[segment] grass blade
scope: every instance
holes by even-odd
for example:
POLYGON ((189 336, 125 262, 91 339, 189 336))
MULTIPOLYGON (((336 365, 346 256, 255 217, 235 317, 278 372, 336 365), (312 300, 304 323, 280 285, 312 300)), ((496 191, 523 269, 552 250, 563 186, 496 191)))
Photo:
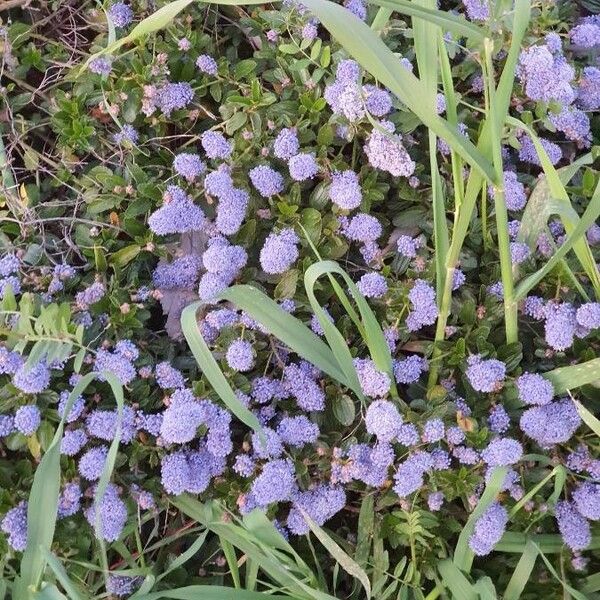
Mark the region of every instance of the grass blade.
MULTIPOLYGON (((505 122, 524 131, 529 135, 535 147, 548 183, 551 195, 562 204, 563 208, 559 215, 567 233, 570 237, 579 224, 579 218, 572 206, 569 197, 557 171, 552 164, 538 137, 533 130, 518 120, 508 116, 505 122)), ((574 241, 573 248, 576 255, 592 284, 597 298, 600 298, 600 275, 586 237, 579 234, 574 241)), ((597 186, 594 195, 600 192, 597 186)))
POLYGON ((420 80, 402 66, 395 55, 367 25, 344 8, 327 0, 307 0, 306 5, 346 50, 370 73, 392 92, 429 128, 439 137, 443 139, 475 169, 491 181, 494 177, 492 165, 475 147, 472 143, 433 110, 435 99, 420 80))
POLYGON ((448 588, 456 600, 479 600, 479 595, 473 586, 452 560, 447 559, 440 562, 438 567, 444 586, 448 588))
POLYGON ((539 553, 546 566, 555 579, 560 582, 566 592, 570 594, 575 600, 590 600, 584 594, 575 589, 562 579, 555 569, 551 562, 547 559, 543 552, 536 546, 539 553))
POLYGON ((573 399, 573 400, 582 419, 591 430, 600 438, 600 421, 585 407, 577 400, 573 399))
POLYGON ((64 567, 58 559, 55 554, 43 548, 43 554, 48 565, 67 594, 70 600, 84 600, 85 598, 82 592, 70 578, 67 573, 64 567))
POLYGON ((312 532, 326 549, 329 553, 348 574, 354 577, 360 582, 364 589, 368 600, 371 596, 371 585, 366 573, 322 528, 318 526, 302 508, 299 509, 310 528, 312 532))
POLYGON ((160 600, 164 598, 178 600, 234 600, 274 600, 290 600, 291 596, 276 595, 244 590, 239 590, 232 588, 222 586, 210 585, 192 585, 175 589, 156 592, 137 597, 136 600, 160 600))
POLYGON ((249 314, 260 323, 273 335, 290 347, 293 351, 313 364, 347 387, 352 388, 329 347, 303 323, 283 310, 279 305, 254 287, 247 285, 240 285, 229 288, 220 294, 220 298, 231 302, 249 314))
POLYGON ((262 431, 262 427, 255 415, 244 406, 237 397, 218 365, 202 336, 198 328, 196 316, 197 310, 203 305, 200 301, 187 306, 182 312, 181 319, 183 333, 198 364, 209 381, 215 391, 231 411, 235 414, 238 419, 256 431, 262 431))
POLYGON ((600 382, 600 358, 596 358, 578 365, 567 366, 558 368, 543 374, 543 376, 553 384, 554 390, 556 395, 562 394, 571 389, 575 389, 584 385, 600 382))
POLYGON ((539 550, 537 546, 530 540, 528 540, 526 546, 506 588, 503 596, 503 600, 518 600, 529 580, 537 559, 539 550))

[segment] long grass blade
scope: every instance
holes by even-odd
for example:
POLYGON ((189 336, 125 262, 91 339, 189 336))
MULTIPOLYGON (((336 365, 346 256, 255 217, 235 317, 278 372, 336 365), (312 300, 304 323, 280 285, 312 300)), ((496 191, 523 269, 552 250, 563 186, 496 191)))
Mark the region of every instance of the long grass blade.
POLYGON ((288 596, 243 590, 236 589, 228 587, 215 585, 192 585, 184 587, 152 593, 137 597, 136 600, 160 600, 164 598, 176 600, 265 600, 289 600, 294 596, 288 596))
POLYGON ((446 559, 439 562, 438 569, 442 578, 442 582, 450 591, 455 600, 479 600, 479 595, 473 586, 455 564, 450 559, 446 559))
POLYGON ((528 540, 525 548, 515 568, 503 595, 503 600, 518 600, 530 579, 531 574, 535 565, 538 556, 539 548, 530 540, 528 540))
POLYGON ((326 549, 329 553, 347 573, 358 580, 364 589, 368 600, 371 596, 371 585, 367 575, 363 569, 318 525, 309 516, 301 507, 300 509, 303 516, 312 532, 326 549))
POLYGON ((596 358, 581 364, 557 368, 551 371, 545 373, 542 375, 553 384, 555 394, 561 394, 573 389, 586 385, 596 383, 600 383, 600 358, 596 358))

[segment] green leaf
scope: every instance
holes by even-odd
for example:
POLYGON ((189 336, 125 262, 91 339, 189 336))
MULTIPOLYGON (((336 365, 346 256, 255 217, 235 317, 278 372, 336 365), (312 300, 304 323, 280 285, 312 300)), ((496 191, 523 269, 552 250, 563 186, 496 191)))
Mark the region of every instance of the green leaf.
POLYGON ((231 118, 227 120, 225 126, 225 130, 228 135, 232 135, 238 130, 246 124, 249 115, 245 112, 236 112, 231 118))
POLYGON ((122 248, 110 256, 110 264, 119 267, 123 267, 128 264, 138 256, 141 250, 140 246, 136 244, 133 244, 122 248))
POLYGON ((528 540, 525 548, 515 568, 503 595, 503 600, 518 600, 530 579, 534 567, 538 556, 538 547, 530 540, 528 540))
POLYGON ((450 590, 455 600, 478 600, 479 596, 472 585, 465 576, 450 559, 441 560, 438 567, 444 586, 450 590))
POLYGON ((347 573, 358 580, 364 589, 368 600, 371 596, 371 587, 370 582, 364 570, 320 527, 314 522, 306 512, 300 507, 299 509, 313 534, 317 537, 330 554, 347 573))
POLYGON ((291 596, 286 596, 249 591, 214 585, 192 585, 189 586, 147 594, 139 596, 135 596, 135 600, 160 600, 164 598, 178 600, 234 600, 275 600, 290 600, 291 596))
POLYGON ((201 334, 198 327, 196 313, 203 303, 197 302, 186 307, 181 313, 181 324, 183 333, 198 364, 215 391, 235 416, 248 426, 258 432, 263 430, 256 416, 241 403, 223 374, 201 334))
MULTIPOLYGON (((383 42, 380 37, 363 22, 341 6, 327 0, 308 0, 306 5, 320 20, 342 46, 369 72, 400 99, 428 127, 443 139, 475 169, 491 181, 494 177, 492 165, 470 142, 445 120, 438 116, 433 108, 435 100, 431 93, 420 80, 402 66, 395 55, 383 42)), ((415 6, 411 3, 401 3, 401 0, 395 0, 401 5, 415 6)))
POLYGON ((337 394, 333 401, 333 412, 339 423, 347 427, 353 424, 356 414, 355 405, 351 398, 345 394, 337 394))
POLYGON ((596 358, 578 365, 557 368, 553 370, 542 374, 547 379, 553 384, 555 395, 562 394, 571 389, 575 389, 584 385, 600 383, 600 358, 596 358))

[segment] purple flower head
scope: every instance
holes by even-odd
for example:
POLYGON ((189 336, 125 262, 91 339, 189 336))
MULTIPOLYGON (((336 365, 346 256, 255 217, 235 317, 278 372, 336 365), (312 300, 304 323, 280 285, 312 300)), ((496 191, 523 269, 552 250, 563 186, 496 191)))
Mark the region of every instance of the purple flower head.
POLYGON ((520 427, 527 436, 533 439, 543 448, 547 448, 557 444, 567 442, 582 423, 573 401, 566 399, 530 408, 524 412, 520 420, 520 427))
POLYGON ((179 389, 172 394, 170 404, 164 412, 160 430, 161 438, 168 444, 172 443, 181 444, 189 442, 195 437, 198 427, 206 421, 206 411, 202 404, 198 402, 191 391, 186 389, 179 389))
POLYGON ((572 496, 574 504, 578 512, 584 517, 593 521, 597 521, 600 520, 600 484, 585 481, 582 483, 573 491, 572 496))
POLYGON ((221 133, 214 131, 205 131, 201 136, 201 144, 206 153, 207 157, 211 159, 225 159, 229 158, 233 151, 233 144, 224 137, 221 133))
POLYGON ((13 253, 9 253, 0 258, 0 276, 5 277, 9 276, 18 272, 20 267, 21 262, 19 258, 13 253))
POLYGON ((106 289, 103 283, 99 282, 94 282, 93 284, 76 294, 75 299, 76 307, 80 310, 85 310, 103 298, 106 293, 106 289))
POLYGON ((48 388, 50 381, 50 371, 45 361, 41 361, 30 367, 23 363, 14 373, 12 381, 13 385, 23 392, 29 394, 36 394, 41 392, 48 388))
POLYGON ((317 37, 318 33, 317 27, 313 23, 307 23, 302 29, 301 34, 302 40, 313 40, 317 37))
POLYGON ((336 80, 343 82, 358 82, 361 75, 361 69, 358 63, 351 59, 343 59, 338 65, 336 69, 336 80))
POLYGON ((409 258, 415 258, 417 254, 417 250, 421 247, 421 240, 407 235, 399 235, 397 242, 397 249, 399 253, 403 256, 409 258))
POLYGON ((277 428, 277 433, 284 444, 297 448, 299 448, 307 444, 313 444, 317 441, 319 434, 319 429, 317 425, 313 423, 305 415, 301 415, 293 417, 284 417, 280 422, 277 428))
POLYGON ((375 363, 370 359, 363 359, 355 358, 353 362, 362 391, 367 396, 376 398, 386 395, 389 391, 391 383, 389 376, 385 373, 380 371, 376 368, 375 363))
POLYGON ((333 203, 345 210, 351 210, 360 206, 362 199, 362 191, 359 182, 359 177, 354 171, 348 170, 343 171, 334 171, 332 174, 332 179, 329 191, 329 197, 333 203))
POLYGON ((565 107, 558 113, 549 113, 549 120, 556 129, 565 135, 567 139, 580 143, 584 147, 589 146, 591 142, 592 136, 590 128, 590 120, 586 113, 571 106, 565 107))
POLYGON ((274 141, 273 150, 275 157, 284 160, 288 160, 299 153, 299 143, 296 131, 295 129, 287 128, 283 128, 279 133, 274 141))
POLYGON ((220 168, 207 174, 204 179, 204 184, 205 192, 211 196, 215 196, 219 199, 230 194, 233 187, 233 181, 230 173, 228 169, 220 168))
POLYGON ((283 387, 287 393, 294 397, 298 405, 302 410, 309 411, 322 411, 325 407, 325 395, 322 389, 312 376, 296 364, 290 364, 284 368, 283 387))
POLYGON ((293 464, 289 459, 279 459, 270 461, 265 464, 261 473, 256 478, 252 484, 250 492, 251 498, 255 505, 261 507, 265 507, 275 502, 282 502, 291 500, 296 488, 295 474, 293 464))
POLYGON ((226 360, 229 367, 236 371, 243 372, 250 371, 254 365, 254 352, 251 343, 246 340, 239 339, 232 342, 229 346, 226 353, 226 360))
POLYGON ((357 283, 357 287, 361 294, 367 298, 381 298, 388 292, 388 286, 385 277, 379 273, 371 272, 363 275, 357 283))
POLYGON ((90 72, 98 75, 107 76, 111 74, 112 68, 112 61, 110 57, 101 56, 91 60, 88 66, 90 72))
POLYGON ((41 422, 41 414, 39 408, 34 405, 27 405, 18 408, 15 414, 14 423, 15 429, 24 435, 29 436, 33 434, 38 428, 41 422))
POLYGON ((219 232, 225 235, 232 235, 238 232, 243 222, 248 205, 249 199, 248 193, 244 190, 236 188, 231 188, 225 195, 221 196, 217 209, 215 224, 219 232))
POLYGON ((169 117, 173 111, 185 108, 189 104, 193 101, 194 92, 191 86, 188 82, 181 82, 177 83, 167 83, 157 90, 154 99, 154 103, 166 117, 169 117))
POLYGON ((600 328, 600 303, 596 302, 589 302, 584 304, 583 304, 577 309, 576 316, 577 323, 582 327, 589 330, 600 328))
POLYGON ((269 274, 278 274, 283 273, 288 270, 297 259, 299 255, 297 245, 299 241, 298 237, 290 227, 277 233, 272 233, 267 237, 263 246, 260 252, 260 264, 264 271, 269 274))
POLYGON ((487 21, 490 16, 490 8, 487 0, 462 0, 465 7, 465 10, 469 19, 475 21, 487 21))
POLYGON ((382 122, 381 127, 384 131, 378 129, 374 129, 367 139, 364 150, 367 155, 370 165, 377 169, 388 172, 395 177, 401 176, 406 177, 411 176, 414 172, 416 165, 407 152, 402 143, 402 137, 393 133, 395 127, 387 122, 382 122))
POLYGON ((206 170, 206 165, 197 154, 189 153, 180 153, 175 158, 173 162, 173 167, 177 174, 185 178, 188 182, 192 182, 206 170))
POLYGON ((465 435, 461 428, 457 426, 453 426, 446 429, 446 440, 448 444, 453 445, 458 445, 462 443, 465 439, 465 435))
MULTIPOLYGON (((521 161, 530 163, 538 166, 542 166, 538 156, 537 151, 530 137, 523 137, 521 140, 521 148, 519 151, 519 158, 521 161)), ((555 166, 562 158, 562 150, 558 145, 544 138, 540 138, 540 142, 545 151, 546 152, 551 163, 555 166)))
POLYGON ((232 468, 235 472, 241 476, 246 478, 252 476, 253 473, 256 466, 256 461, 250 456, 246 454, 241 454, 236 456, 234 464, 232 468))
POLYGON ((108 14, 116 28, 126 28, 133 20, 134 14, 130 6, 122 2, 115 2, 108 8, 108 14))
POLYGON ((502 405, 495 405, 490 411, 488 419, 488 427, 493 433, 500 434, 504 433, 510 428, 510 417, 502 405))
POLYGON ((525 300, 523 306, 523 313, 539 321, 545 319, 545 301, 543 298, 536 296, 528 296, 525 300))
POLYGON ((27 545, 27 513, 28 505, 26 501, 22 501, 15 507, 7 511, 0 523, 0 530, 8 536, 8 543, 14 550, 20 552, 24 551, 27 545))
POLYGON ((366 3, 362 0, 344 0, 344 7, 361 20, 365 22, 367 15, 367 10, 366 3))
POLYGON ((183 388, 185 384, 184 378, 181 372, 166 361, 156 364, 155 374, 156 380, 160 388, 165 389, 174 389, 183 388))
POLYGON ((572 29, 569 35, 573 44, 582 48, 594 48, 600 45, 600 25, 590 22, 583 22, 572 29))
POLYGON ((519 398, 523 403, 531 405, 544 405, 550 403, 554 395, 554 390, 551 382, 538 374, 525 373, 516 380, 516 385, 518 390, 519 398))
POLYGON ((313 178, 320 170, 313 154, 303 153, 299 153, 289 159, 288 164, 290 177, 296 181, 304 181, 313 178))
POLYGON ((88 441, 88 437, 83 429, 78 429, 76 430, 69 430, 65 432, 61 444, 61 453, 70 456, 74 456, 79 453, 88 441))
POLYGON ((293 497, 293 505, 287 519, 286 525, 290 532, 295 535, 302 535, 308 533, 310 529, 303 516, 303 512, 307 513, 311 519, 321 526, 346 506, 346 495, 342 487, 327 485, 320 485, 306 492, 296 492, 293 497))
POLYGON ((489 554, 500 540, 505 531, 508 520, 508 513, 504 507, 497 502, 493 502, 484 512, 476 522, 473 532, 469 540, 469 545, 472 551, 478 556, 483 556, 489 554))
POLYGON ((443 504, 444 500, 444 496, 443 492, 433 492, 428 495, 427 500, 428 507, 430 511, 435 512, 439 511, 443 504))
POLYGON ((164 235, 199 230, 203 228, 205 224, 205 217, 201 208, 195 205, 190 197, 180 187, 173 185, 169 185, 163 197, 164 201, 164 205, 150 215, 148 222, 150 228, 156 235, 164 235))
POLYGON ((109 574, 106 586, 107 593, 113 596, 122 597, 129 596, 139 587, 143 580, 144 579, 141 577, 121 576, 117 575, 109 574))
POLYGON ((284 188, 284 180, 281 174, 268 166, 262 165, 253 168, 249 172, 249 176, 252 183, 261 196, 268 198, 281 193, 284 188))
POLYGON ((583 550, 591 543, 591 534, 589 522, 576 510, 572 503, 565 501, 560 501, 556 503, 555 511, 555 515, 559 530, 565 544, 573 551, 583 550))
POLYGON ((511 260, 513 264, 517 265, 524 262, 531 256, 531 252, 529 247, 527 243, 521 242, 510 242, 510 248, 511 260))
POLYGON ((408 295, 412 308, 406 320, 406 324, 409 331, 416 331, 426 325, 432 325, 437 319, 438 313, 435 290, 424 280, 416 279, 408 295))
POLYGON ((422 440, 426 443, 433 443, 439 441, 443 439, 445 434, 445 426, 442 420, 437 418, 426 421, 423 427, 422 440))
POLYGON ((104 380, 103 372, 107 372, 115 376, 124 385, 129 384, 136 376, 136 371, 132 361, 116 351, 112 352, 105 349, 98 350, 94 364, 94 370, 99 373, 99 379, 104 380))
POLYGON ((218 71, 218 66, 214 58, 206 54, 203 54, 198 57, 196 61, 196 65, 201 72, 212 76, 216 76, 218 71))
POLYGON ((600 69, 592 66, 584 67, 577 91, 577 104, 582 110, 595 111, 600 108, 600 69))
POLYGON ((86 519, 91 526, 95 528, 96 524, 96 510, 99 508, 100 534, 104 540, 111 542, 115 541, 119 538, 127 520, 127 509, 125 503, 119 497, 118 489, 114 484, 109 483, 102 497, 99 502, 94 504, 84 512, 86 519))
POLYGON ((423 486, 424 482, 424 474, 433 467, 433 461, 431 457, 427 452, 420 451, 413 454, 402 463, 398 467, 394 478, 395 484, 393 488, 400 498, 405 498, 423 486))
POLYGON ((14 421, 14 417, 10 415, 0 415, 0 438, 4 438, 11 434, 15 431, 14 421))
POLYGON ((197 283, 202 264, 202 260, 199 256, 190 254, 181 257, 174 260, 170 263, 159 263, 153 273, 152 278, 154 286, 158 289, 172 290, 179 289, 185 289, 192 290, 197 283))
POLYGON ((367 432, 377 436, 378 441, 383 442, 391 442, 399 435, 403 420, 397 408, 392 402, 385 400, 376 400, 370 404, 366 412, 365 419, 365 423, 367 432))
POLYGON ((549 346, 558 351, 563 351, 572 346, 577 325, 575 308, 569 303, 559 303, 549 302, 545 308, 545 339, 549 346))
POLYGON ((8 277, 0 279, 0 299, 3 299, 7 290, 9 285, 13 295, 17 295, 21 293, 21 283, 17 276, 9 276, 8 277))
POLYGON ((485 360, 479 355, 473 355, 468 358, 468 367, 466 371, 466 375, 471 385, 476 391, 485 392, 494 392, 504 380, 506 373, 506 366, 503 362, 496 359, 489 359, 485 360))
POLYGON ((341 220, 342 232, 348 239, 365 243, 376 241, 382 234, 382 227, 380 222, 374 216, 363 213, 358 213, 349 220, 341 220))
POLYGON ((120 144, 128 143, 134 145, 138 144, 139 138, 139 134, 137 130, 130 124, 124 124, 119 132, 118 132, 113 135, 113 139, 115 143, 120 144))
POLYGON ((58 504, 58 511, 57 515, 59 519, 74 515, 78 512, 81 506, 80 500, 82 495, 78 482, 70 482, 64 486, 60 494, 58 504))
POLYGON ((78 473, 84 478, 90 481, 96 481, 101 477, 105 464, 108 452, 108 448, 105 446, 99 446, 91 449, 85 452, 81 457, 78 464, 78 473))
POLYGON ((491 441, 485 449, 481 453, 481 457, 486 464, 491 467, 504 466, 511 465, 517 463, 523 454, 523 447, 518 441, 511 438, 501 438, 500 437, 491 441))
POLYGON ((391 94, 386 90, 381 89, 376 86, 368 84, 362 88, 365 99, 365 106, 369 113, 376 117, 382 117, 391 112, 393 105, 391 94))

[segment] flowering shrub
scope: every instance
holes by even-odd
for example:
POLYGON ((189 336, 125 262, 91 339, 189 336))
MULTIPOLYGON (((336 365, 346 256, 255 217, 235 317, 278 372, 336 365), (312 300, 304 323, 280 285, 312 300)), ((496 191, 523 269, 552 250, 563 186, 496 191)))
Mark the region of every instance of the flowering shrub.
POLYGON ((159 4, 155 15, 144 1, 95 7, 21 10, 0 31, 5 86, 0 91, 5 115, 0 158, 3 220, 0 226, 0 505, 4 575, 18 600, 43 587, 57 594, 149 598, 185 585, 200 596, 212 585, 245 586, 300 598, 482 597, 493 581, 499 597, 556 597, 561 589, 595 593, 600 512, 600 424, 593 415, 598 406, 600 302, 597 147, 600 80, 595 51, 600 44, 600 18, 568 3, 477 0, 399 3, 396 12, 357 0, 218 7, 181 1, 159 4))

